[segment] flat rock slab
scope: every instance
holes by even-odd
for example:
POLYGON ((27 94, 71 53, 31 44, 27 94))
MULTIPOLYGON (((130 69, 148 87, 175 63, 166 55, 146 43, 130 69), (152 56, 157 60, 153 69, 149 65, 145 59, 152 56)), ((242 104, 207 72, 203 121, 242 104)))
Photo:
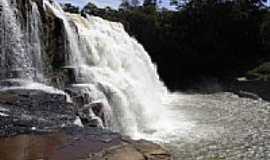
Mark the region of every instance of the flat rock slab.
POLYGON ((34 132, 37 130, 43 130, 47 131, 51 129, 60 128, 74 125, 73 123, 76 118, 76 113, 74 110, 74 104, 70 103, 68 96, 63 93, 57 92, 48 92, 41 89, 35 89, 13 88, 9 88, 0 90, 0 136, 7 136, 25 133, 34 132))
POLYGON ((70 129, 63 131, 63 130, 58 132, 44 135, 21 135, 10 137, 6 137, 0 138, 0 154, 1 160, 40 160, 170 160, 171 158, 169 153, 158 145, 145 141, 135 141, 126 137, 124 138, 118 134, 103 130, 90 128, 88 129, 70 129))

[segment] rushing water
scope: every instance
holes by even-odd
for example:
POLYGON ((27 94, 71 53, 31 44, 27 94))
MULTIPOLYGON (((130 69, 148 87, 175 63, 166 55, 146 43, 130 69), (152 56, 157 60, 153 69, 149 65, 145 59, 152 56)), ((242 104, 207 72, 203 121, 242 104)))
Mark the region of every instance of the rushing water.
POLYGON ((247 98, 240 98, 236 95, 232 93, 220 92, 221 93, 209 94, 210 95, 192 94, 188 95, 182 94, 173 100, 171 104, 176 111, 184 114, 188 121, 192 121, 196 125, 188 131, 187 136, 180 135, 176 137, 171 141, 165 145, 173 151, 176 160, 182 160, 180 159, 191 160, 195 159, 210 160, 267 160, 270 158, 270 126, 269 122, 270 118, 270 103, 262 100, 255 100, 247 98))
POLYGON ((39 29, 41 24, 39 12, 37 7, 35 3, 32 3, 32 8, 29 8, 29 12, 27 12, 27 21, 24 25, 16 16, 16 9, 13 9, 16 7, 16 3, 11 4, 9 0, 1 0, 0 5, 2 6, 3 12, 0 16, 0 31, 1 35, 0 40, 0 49, 1 60, 0 58, 1 73, 0 78, 21 78, 35 80, 42 80, 42 69, 41 46, 40 42, 39 29))
MULTIPOLYGON (((49 13, 61 20, 65 31, 66 43, 66 49, 69 53, 66 59, 65 65, 72 68, 76 71, 76 80, 72 86, 85 87, 91 97, 96 101, 101 101, 111 107, 107 109, 107 125, 110 129, 135 138, 145 138, 158 140, 162 140, 166 134, 171 133, 182 134, 185 128, 190 128, 194 124, 183 121, 185 115, 171 111, 167 102, 168 92, 162 81, 159 78, 156 67, 152 62, 150 57, 141 44, 140 44, 126 33, 122 24, 108 21, 98 17, 89 16, 85 19, 79 15, 65 14, 57 2, 47 0, 43 0, 43 5, 44 11, 49 13)), ((44 82, 46 78, 43 73, 45 63, 42 54, 46 51, 43 45, 41 16, 35 1, 29 1, 30 5, 26 5, 27 14, 26 19, 18 18, 18 12, 17 2, 11 2, 7 0, 2 0, 1 5, 3 9, 1 13, 1 33, 1 57, 2 75, 1 79, 13 78, 29 80, 17 80, 22 85, 14 87, 37 89, 43 88, 45 90, 51 91, 50 87, 35 82, 44 82)))
POLYGON ((159 78, 157 74, 155 66, 151 62, 150 58, 141 45, 127 34, 124 30, 121 24, 107 21, 97 17, 90 16, 86 19, 78 15, 68 15, 75 24, 77 28, 79 36, 78 40, 80 45, 82 59, 86 61, 80 62, 80 75, 83 83, 93 83, 98 89, 102 90, 106 96, 109 103, 112 107, 113 112, 111 128, 124 134, 136 137, 145 132, 154 132, 160 129, 165 119, 161 120, 162 118, 160 114, 164 109, 161 100, 162 96, 165 96, 166 90, 159 78))
POLYGON ((54 12, 55 15, 62 19, 64 24, 69 43, 71 54, 71 60, 66 64, 73 67, 78 71, 77 78, 77 83, 90 84, 96 89, 102 92, 107 97, 106 102, 111 106, 112 114, 109 126, 111 129, 130 136, 134 138, 142 138, 148 135, 152 135, 161 131, 166 127, 166 132, 171 132, 177 126, 173 123, 177 120, 169 119, 172 117, 168 115, 173 113, 167 113, 168 108, 162 103, 162 99, 167 95, 167 91, 164 85, 159 79, 156 69, 149 56, 142 46, 134 39, 129 36, 125 31, 122 25, 119 23, 110 22, 100 18, 91 16, 84 18, 79 15, 75 15, 69 14, 66 16, 57 4, 53 5, 45 0, 45 5, 54 12), (71 25, 75 25, 76 30, 71 25))

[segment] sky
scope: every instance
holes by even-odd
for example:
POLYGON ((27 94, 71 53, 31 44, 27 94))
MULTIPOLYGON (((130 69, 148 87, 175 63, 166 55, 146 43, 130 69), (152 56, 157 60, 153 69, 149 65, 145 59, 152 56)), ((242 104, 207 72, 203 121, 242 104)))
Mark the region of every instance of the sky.
MULTIPOLYGON (((118 7, 121 2, 121 0, 58 0, 59 2, 64 3, 71 3, 77 6, 83 7, 84 6, 89 2, 91 2, 95 4, 100 7, 104 7, 109 6, 113 8, 118 8, 118 7)), ((171 0, 162 0, 162 6, 166 7, 170 7, 169 2, 171 0)))

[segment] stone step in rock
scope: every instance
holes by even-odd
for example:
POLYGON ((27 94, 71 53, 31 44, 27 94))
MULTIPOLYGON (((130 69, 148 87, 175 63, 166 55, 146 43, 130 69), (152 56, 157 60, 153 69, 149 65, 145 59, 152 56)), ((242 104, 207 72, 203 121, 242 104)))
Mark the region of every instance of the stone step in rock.
POLYGON ((70 100, 69 96, 62 91, 52 89, 47 86, 43 85, 34 84, 34 87, 29 87, 29 84, 21 81, 1 81, 2 87, 0 90, 0 135, 10 134, 27 133, 33 130, 47 130, 55 128, 59 128, 76 125, 73 123, 76 119, 76 113, 75 106, 70 100), (3 87, 4 86, 10 86, 8 87, 3 87))
POLYGON ((19 106, 27 110, 36 111, 34 110, 45 111, 49 111, 53 112, 64 113, 73 112, 73 107, 69 101, 68 100, 67 95, 56 93, 51 93, 45 92, 41 90, 29 89, 22 89, 18 88, 18 89, 3 90, 1 91, 0 89, 0 104, 12 105, 19 106))

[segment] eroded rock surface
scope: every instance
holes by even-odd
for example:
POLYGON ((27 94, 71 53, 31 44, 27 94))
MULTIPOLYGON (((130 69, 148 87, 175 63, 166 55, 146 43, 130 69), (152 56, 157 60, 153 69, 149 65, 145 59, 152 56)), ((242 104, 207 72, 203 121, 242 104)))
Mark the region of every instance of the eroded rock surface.
POLYGON ((23 135, 12 137, 4 138, 0 138, 0 154, 1 160, 14 160, 19 158, 21 160, 37 159, 56 160, 171 160, 170 156, 168 152, 159 146, 149 142, 143 141, 133 141, 128 138, 124 138, 117 134, 109 131, 87 128, 89 129, 68 128, 52 134, 46 135, 23 135), (10 154, 15 153, 17 154, 10 154))
POLYGON ((70 97, 63 92, 55 90, 38 89, 33 86, 29 87, 22 85, 20 81, 10 81, 10 83, 6 82, 4 84, 14 84, 6 89, 3 85, 3 81, 0 91, 0 135, 11 135, 21 133, 34 132, 37 130, 45 130, 45 131, 56 128, 60 128, 68 126, 73 126, 73 123, 76 117, 74 109, 74 104, 70 102, 70 97))

